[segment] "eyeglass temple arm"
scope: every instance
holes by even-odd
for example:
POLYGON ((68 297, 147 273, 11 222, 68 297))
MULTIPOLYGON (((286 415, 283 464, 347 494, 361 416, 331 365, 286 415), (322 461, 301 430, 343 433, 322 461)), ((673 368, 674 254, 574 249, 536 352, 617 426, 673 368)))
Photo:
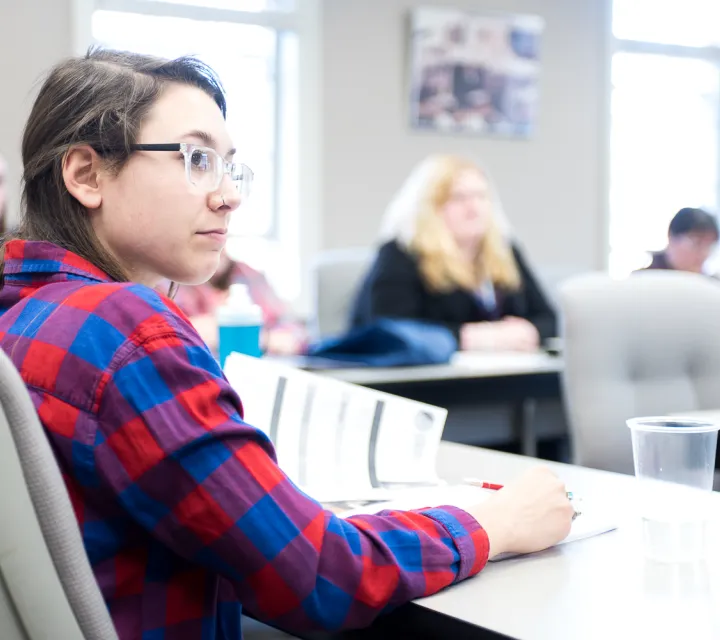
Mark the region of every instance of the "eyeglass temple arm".
POLYGON ((181 143, 168 143, 166 144, 134 144, 129 147, 133 150, 158 151, 180 151, 182 147, 181 143))

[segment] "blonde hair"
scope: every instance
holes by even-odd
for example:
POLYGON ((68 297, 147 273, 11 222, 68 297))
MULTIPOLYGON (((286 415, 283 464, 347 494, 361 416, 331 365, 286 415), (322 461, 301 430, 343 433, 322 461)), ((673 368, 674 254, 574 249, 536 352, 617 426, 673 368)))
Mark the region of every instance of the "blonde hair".
POLYGON ((454 156, 430 156, 413 170, 387 208, 380 235, 383 242, 394 240, 418 258, 420 271, 430 290, 445 292, 458 288, 474 290, 487 280, 506 290, 517 290, 522 284, 509 239, 509 227, 496 192, 486 171, 470 160, 454 156), (475 171, 487 180, 492 206, 492 211, 487 228, 479 244, 475 263, 468 263, 440 214, 440 209, 447 202, 456 179, 464 171, 475 171))

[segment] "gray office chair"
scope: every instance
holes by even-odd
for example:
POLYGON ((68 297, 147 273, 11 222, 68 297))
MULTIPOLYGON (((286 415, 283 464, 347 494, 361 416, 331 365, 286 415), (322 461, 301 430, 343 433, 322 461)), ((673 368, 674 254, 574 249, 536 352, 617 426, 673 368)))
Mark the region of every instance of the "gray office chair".
POLYGON ((79 530, 62 477, 22 379, 5 353, 0 350, 0 639, 9 640, 117 640, 117 636, 86 556, 79 530))
POLYGON ((565 370, 563 375, 564 395, 573 440, 574 462, 587 466, 628 473, 633 473, 631 439, 625 420, 633 416, 654 415, 720 408, 720 282, 695 274, 657 271, 640 273, 622 281, 614 281, 604 274, 591 274, 571 279, 561 287, 560 298, 564 327, 565 370))
POLYGON ((327 251, 319 254, 311 268, 311 285, 313 305, 311 328, 315 337, 321 338, 339 334, 347 330, 352 306, 359 287, 375 255, 375 249, 357 248, 327 251))

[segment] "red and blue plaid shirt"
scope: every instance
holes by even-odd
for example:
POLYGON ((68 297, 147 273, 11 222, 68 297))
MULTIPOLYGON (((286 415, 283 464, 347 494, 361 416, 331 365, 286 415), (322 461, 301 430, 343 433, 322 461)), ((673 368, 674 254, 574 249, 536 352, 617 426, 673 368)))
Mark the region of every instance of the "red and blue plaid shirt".
POLYGON ((64 475, 90 562, 121 640, 236 640, 241 637, 241 607, 263 620, 287 630, 335 629, 366 626, 382 611, 440 589, 479 571, 487 563, 488 537, 475 520, 462 510, 450 507, 339 519, 295 487, 277 466, 271 444, 262 432, 243 422, 241 401, 188 321, 167 298, 140 284, 114 282, 87 261, 50 243, 13 241, 6 245, 4 261, 5 284, 0 293, 0 345, 12 359, 26 383, 64 475))

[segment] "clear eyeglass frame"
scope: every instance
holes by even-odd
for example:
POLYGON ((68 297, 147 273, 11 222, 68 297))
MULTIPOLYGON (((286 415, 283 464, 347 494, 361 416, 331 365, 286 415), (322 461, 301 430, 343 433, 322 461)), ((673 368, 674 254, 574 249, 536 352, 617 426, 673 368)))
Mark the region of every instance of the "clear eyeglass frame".
POLYGON ((131 146, 131 150, 144 151, 180 151, 184 157, 186 178, 189 184, 203 193, 213 193, 219 189, 225 175, 229 176, 233 185, 243 199, 250 195, 254 174, 247 164, 227 161, 216 151, 210 147, 186 143, 169 143, 167 144, 136 144, 131 146))

